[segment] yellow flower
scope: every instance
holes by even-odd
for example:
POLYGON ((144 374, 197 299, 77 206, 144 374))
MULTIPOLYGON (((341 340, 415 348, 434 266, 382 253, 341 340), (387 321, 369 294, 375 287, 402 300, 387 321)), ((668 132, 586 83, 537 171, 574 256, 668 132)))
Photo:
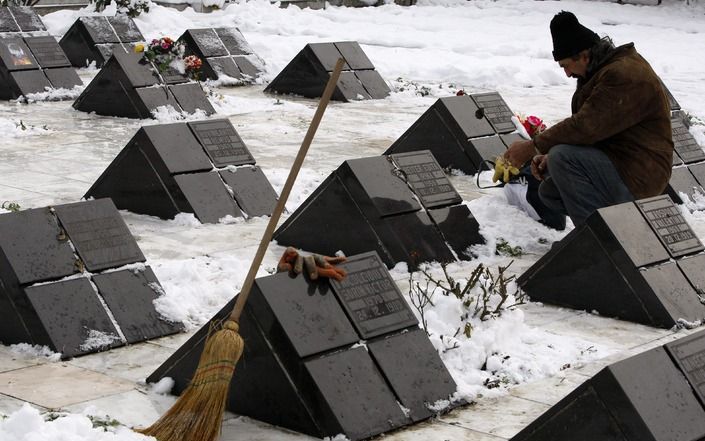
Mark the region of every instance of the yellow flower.
POLYGON ((136 44, 134 48, 134 52, 139 53, 144 52, 144 45, 142 44, 136 44))

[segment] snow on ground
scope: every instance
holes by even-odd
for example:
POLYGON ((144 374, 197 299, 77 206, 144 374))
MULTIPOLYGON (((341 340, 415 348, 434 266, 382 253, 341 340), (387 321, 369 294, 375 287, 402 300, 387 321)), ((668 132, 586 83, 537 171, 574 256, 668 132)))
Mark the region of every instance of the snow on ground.
MULTIPOLYGON (((402 7, 391 4, 373 8, 283 9, 266 1, 239 2, 210 14, 199 14, 188 8, 182 12, 156 5, 135 20, 147 39, 165 36, 176 38, 187 28, 237 26, 265 64, 266 72, 260 83, 271 81, 306 43, 356 39, 394 91, 389 98, 373 103, 351 103, 330 108, 325 118, 337 122, 337 126, 323 126, 318 136, 337 148, 306 165, 286 207, 292 212, 342 160, 360 156, 359 152, 336 147, 348 143, 344 112, 365 112, 365 106, 374 106, 378 112, 386 106, 409 110, 370 120, 364 131, 370 142, 355 140, 368 156, 381 153, 438 97, 452 95, 458 90, 477 91, 498 90, 515 112, 538 115, 551 125, 568 114, 574 80, 568 79, 552 60, 549 21, 560 9, 574 11, 582 23, 619 44, 635 41, 637 49, 647 58, 684 109, 695 118, 691 131, 701 145, 705 145, 705 71, 700 54, 705 53, 705 4, 685 5, 685 1, 665 0, 660 7, 620 5, 607 1, 502 1, 420 0, 416 7, 402 7)), ((458 396, 469 400, 506 392, 506 387, 551 376, 570 365, 607 357, 611 350, 591 341, 554 334, 528 325, 521 305, 482 321, 457 298, 437 292, 424 314, 430 338, 459 386, 458 396)), ((190 215, 181 215, 171 222, 123 212, 166 292, 156 303, 161 315, 185 323, 189 330, 197 329, 228 301, 241 285, 266 219, 255 219, 244 222, 225 220, 219 225, 201 225, 190 215), (246 244, 236 252, 218 252, 217 238, 206 245, 217 252, 189 253, 195 241, 228 230, 246 244), (169 238, 169 232, 189 228, 189 235, 169 238)), ((488 190, 465 201, 479 222, 488 244, 474 248, 477 259, 448 266, 448 272, 463 281, 480 263, 494 272, 513 258, 494 252, 502 240, 523 254, 509 271, 521 272, 567 233, 548 229, 507 204, 501 190, 488 190)), ((264 170, 277 191, 282 188, 293 152, 279 152, 271 144, 284 135, 301 139, 313 111, 308 102, 284 97, 274 104, 271 96, 226 91, 211 83, 211 99, 219 115, 228 115, 240 130, 259 136, 256 146, 269 145, 264 155, 276 156, 276 164, 264 170)), ((0 421, 0 437, 3 441, 96 440, 133 441, 143 437, 123 427, 98 429, 87 415, 63 414, 48 418, 27 406, 0 421)), ((48 127, 27 124, 14 118, 0 118, 0 128, 9 140, 34 138, 52 130, 53 121, 47 121, 48 127)), ((89 11, 58 11, 42 18, 53 36, 61 36, 77 18, 89 11)), ((705 240, 705 197, 694 200, 682 211, 700 238, 705 240)), ((403 263, 391 271, 410 302, 409 276, 403 263)), ((258 276, 270 273, 282 248, 272 245, 258 276)), ((44 349, 14 345, 14 354, 57 358, 44 349)), ((139 122, 146 125, 182 119, 165 109, 156 113, 157 120, 139 122)), ((436 278, 443 276, 440 265, 429 265, 426 270, 436 278)), ((455 175, 452 180, 468 186, 469 177, 455 175)), ((96 69, 81 69, 82 76, 95 76, 96 69)), ((422 274, 416 272, 412 281, 423 282, 422 274)), ((520 300, 510 295, 505 306, 520 300)), ((135 127, 122 119, 113 123, 135 127)), ((105 153, 119 151, 124 143, 105 153)), ((496 296, 489 305, 497 306, 496 296)))

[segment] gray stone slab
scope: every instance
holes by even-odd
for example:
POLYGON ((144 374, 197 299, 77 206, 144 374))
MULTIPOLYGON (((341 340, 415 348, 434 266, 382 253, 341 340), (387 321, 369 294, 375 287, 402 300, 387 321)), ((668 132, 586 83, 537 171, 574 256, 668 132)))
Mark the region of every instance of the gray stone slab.
POLYGON ((15 21, 13 16, 8 7, 0 7, 0 32, 19 32, 20 28, 15 21))
POLYGON ((26 294, 32 305, 52 343, 52 350, 62 353, 62 357, 70 357, 105 349, 122 344, 119 335, 91 284, 87 278, 78 278, 64 281, 32 286, 25 289, 26 294), (91 340, 92 333, 108 336, 97 341, 91 340))
POLYGON ((135 91, 145 105, 150 111, 154 111, 159 107, 166 106, 170 106, 177 111, 181 110, 179 104, 174 97, 172 93, 170 93, 166 86, 158 86, 156 87, 146 87, 136 88, 135 91))
POLYGON ((204 57, 218 57, 228 55, 228 51, 215 30, 211 28, 206 28, 204 29, 190 29, 188 30, 204 57))
POLYGON ((24 284, 60 278, 78 272, 75 264, 76 260, 66 237, 59 227, 55 218, 47 208, 25 210, 14 213, 0 214, 0 246, 20 284, 24 284))
POLYGON ((228 53, 231 55, 241 55, 252 54, 253 51, 240 31, 234 27, 229 27, 225 28, 216 28, 214 29, 217 34, 227 49, 228 53))
POLYGON ((254 166, 252 167, 242 167, 235 170, 230 170, 219 172, 226 184, 232 189, 234 197, 240 207, 249 217, 262 216, 270 216, 273 212, 277 202, 278 196, 262 171, 259 167, 254 166))
POLYGON ((342 55, 348 65, 353 70, 369 70, 374 69, 374 66, 356 41, 347 41, 345 42, 338 42, 334 43, 335 46, 342 55))
MULTIPOLYGON (((339 50, 336 47, 334 43, 310 43, 308 46, 315 56, 320 62, 325 70, 329 72, 332 72, 338 59, 343 57, 339 50)), ((346 63, 344 63, 343 70, 351 70, 350 66, 346 63)))
POLYGON ((249 79, 254 79, 258 77, 261 73, 260 69, 257 67, 259 63, 256 63, 257 56, 253 54, 247 55, 236 55, 232 57, 232 59, 243 76, 249 77, 249 79))
POLYGON ((155 309, 154 302, 163 291, 151 268, 146 267, 144 271, 125 270, 94 275, 93 280, 113 315, 128 343, 134 343, 183 331, 183 325, 164 320, 155 309))
POLYGON ((90 272, 137 262, 143 262, 145 258, 130 231, 110 198, 99 199, 57 206, 55 208, 59 220, 66 231, 78 254, 90 272))
POLYGON ((120 39, 116 34, 105 16, 86 16, 78 18, 84 25, 94 44, 113 43, 119 43, 120 39))
POLYGON ((363 85, 365 89, 373 99, 382 99, 386 97, 390 94, 391 90, 379 73, 375 70, 363 70, 359 71, 355 71, 355 75, 363 85))
POLYGON ((240 70, 236 64, 231 56, 225 56, 223 57, 213 57, 205 60, 211 67, 219 77, 224 74, 232 78, 238 79, 242 78, 242 74, 240 70))
POLYGON ((37 69, 38 70, 32 70, 14 71, 10 72, 10 76, 17 85, 19 90, 22 95, 45 92, 52 87, 51 84, 46 76, 42 71, 37 69))
MULTIPOLYGON (((174 123, 170 124, 162 124, 142 127, 142 129, 170 173, 175 174, 187 172, 206 171, 213 169, 213 165, 189 127, 190 123, 174 123)), ((164 88, 158 88, 159 91, 164 92, 164 88)))
POLYGON ((174 178, 186 199, 193 209, 196 216, 202 223, 216 223, 225 216, 242 217, 242 213, 236 204, 233 198, 227 190, 218 173, 195 173, 191 174, 182 174, 174 176, 174 178))
POLYGON ((73 67, 62 67, 60 68, 45 69, 43 72, 46 76, 54 88, 58 88, 71 89, 76 86, 82 85, 82 82, 73 67))
POLYGON ((46 31, 46 28, 35 9, 29 6, 8 6, 15 20, 19 25, 21 32, 46 31))
POLYGON ((188 113, 193 113, 199 109, 203 111, 208 115, 216 113, 215 110, 210 103, 199 83, 193 82, 175 85, 170 85, 169 89, 173 94, 183 110, 188 113))
POLYGON ((128 16, 120 13, 119 15, 107 17, 109 23, 117 34, 120 42, 138 42, 146 40, 133 20, 133 19, 128 16))

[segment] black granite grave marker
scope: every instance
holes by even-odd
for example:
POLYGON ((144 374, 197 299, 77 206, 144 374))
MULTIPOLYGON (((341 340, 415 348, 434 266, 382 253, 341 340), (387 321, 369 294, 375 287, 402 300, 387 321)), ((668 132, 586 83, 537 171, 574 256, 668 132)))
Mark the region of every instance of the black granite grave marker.
POLYGON ((467 174, 474 174, 481 170, 488 168, 483 161, 488 160, 493 161, 498 155, 502 154, 511 143, 520 138, 515 134, 507 134, 515 128, 511 120, 512 112, 497 92, 483 94, 455 96, 442 98, 435 102, 384 154, 416 151, 429 149, 443 169, 457 169, 467 174))
POLYGON ((92 278, 101 295, 118 323, 128 343, 135 343, 179 332, 184 329, 182 325, 167 321, 156 312, 153 302, 163 291, 155 275, 150 267, 146 267, 143 271, 126 270, 111 272, 96 275, 92 278))
POLYGON ((531 299, 581 309, 596 310, 602 314, 653 326, 669 328, 677 324, 680 319, 695 321, 705 318, 705 306, 701 303, 693 281, 688 280, 678 266, 683 255, 701 252, 704 248, 666 195, 599 209, 593 213, 584 224, 571 232, 519 278, 518 283, 531 299))
POLYGON ((34 93, 44 92, 48 89, 61 87, 69 89, 82 83, 77 74, 71 69, 67 59, 53 37, 49 36, 29 37, 0 38, 0 99, 15 99, 23 95, 34 93))
POLYGON ((695 178, 701 187, 705 186, 705 162, 701 162, 703 163, 693 164, 689 165, 688 168, 691 173, 695 178))
POLYGON ((69 61, 61 48, 53 37, 49 36, 43 37, 26 37, 25 41, 37 61, 42 68, 59 67, 71 67, 69 61))
POLYGON ((335 293, 356 329, 362 338, 366 340, 370 338, 416 325, 418 322, 404 299, 396 284, 389 276, 388 272, 383 263, 375 251, 358 255, 349 261, 338 265, 347 272, 347 276, 341 281, 330 280, 335 293))
POLYGON ((158 106, 170 105, 178 111, 193 113, 197 109, 201 109, 208 115, 216 113, 198 83, 192 82, 181 84, 174 84, 184 81, 185 77, 167 71, 162 76, 152 64, 145 61, 141 53, 131 53, 115 52, 72 105, 75 109, 88 112, 94 112, 101 115, 135 118, 153 117, 152 113, 158 106), (160 90, 145 90, 145 88, 159 88, 164 95, 159 95, 160 90))
POLYGON ((455 190, 443 171, 429 151, 396 154, 391 156, 396 165, 403 171, 408 182, 419 197, 424 207, 429 208, 436 208, 460 203, 463 200, 455 190))
POLYGON ((11 12, 8 7, 0 7, 0 33, 11 32, 20 32, 20 29, 11 12))
POLYGON ((513 441, 561 441, 565 440, 586 441, 590 440, 625 441, 661 440, 665 441, 700 440, 705 438, 705 409, 694 393, 702 382, 702 373, 705 369, 705 358, 702 353, 705 346, 705 331, 692 335, 613 364, 603 369, 551 408, 510 440, 513 441))
POLYGON ((684 203, 679 193, 683 193, 693 200, 693 195, 697 192, 705 194, 703 187, 694 176, 691 171, 697 166, 695 165, 688 166, 676 167, 672 169, 671 176, 669 183, 664 193, 669 195, 676 203, 684 203))
POLYGON ((145 258, 138 246, 124 221, 119 215, 113 202, 109 199, 99 199, 89 204, 80 202, 58 206, 55 208, 57 216, 62 226, 71 238, 76 251, 81 258, 87 269, 92 272, 136 262, 143 262, 145 258))
POLYGON ((209 121, 191 122, 189 126, 204 149, 216 167, 221 167, 229 165, 253 165, 255 161, 242 140, 230 122, 225 120, 213 120, 209 121))
POLYGON ((512 120, 513 113, 499 93, 495 92, 471 94, 472 99, 483 112, 485 116, 492 126, 496 133, 508 133, 516 130, 515 126, 512 120))
POLYGON ((65 358, 97 351, 124 344, 126 333, 130 342, 166 335, 181 330, 183 326, 164 322, 159 317, 152 302, 162 290, 150 268, 134 267, 130 270, 111 273, 95 274, 87 271, 112 268, 145 260, 112 202, 108 198, 48 208, 34 209, 0 215, 0 307, 4 313, 0 324, 0 340, 7 344, 22 343, 45 345, 65 358), (78 278, 72 275, 80 271, 85 272, 78 278))
POLYGON ((417 328, 409 331, 378 338, 368 342, 367 347, 372 358, 379 366, 385 377, 398 397, 400 404, 409 410, 408 416, 415 422, 423 420, 436 415, 438 411, 432 408, 442 409, 445 405, 438 400, 446 400, 456 392, 456 385, 440 358, 436 356, 430 356, 437 351, 422 330, 417 328))
POLYGON ((26 284, 61 278, 77 272, 76 259, 68 242, 66 235, 48 208, 24 210, 13 214, 0 214, 0 246, 4 259, 3 265, 16 277, 19 284, 26 284))
MULTIPOLYGON (((347 254, 355 254, 375 250, 389 268, 402 261, 407 262, 412 269, 422 262, 433 261, 447 262, 456 260, 439 227, 426 212, 426 208, 443 206, 461 202, 448 180, 437 178, 439 167, 428 151, 410 155, 399 155, 404 166, 397 167, 391 158, 381 156, 346 161, 323 182, 314 192, 275 232, 274 237, 281 245, 291 245, 305 250, 331 255, 340 250, 347 254), (427 186, 429 181, 423 182, 428 176, 413 169, 417 165, 432 170, 437 187, 427 186), (430 206, 425 208, 417 202, 417 198, 430 206), (421 195, 417 188, 429 193, 421 195), (355 231, 355 235, 346 234, 350 231, 355 231), (408 167, 411 172, 406 172, 403 167, 408 167)), ((467 237, 478 238, 477 225, 471 215, 465 218, 458 216, 454 218, 456 222, 444 225, 461 228, 467 237)), ((463 243, 462 248, 454 250, 463 258, 469 256, 461 251, 468 247, 460 240, 451 245, 463 243)))
POLYGON ((8 8, 13 16, 20 29, 21 32, 25 32, 46 31, 46 28, 41 19, 33 7, 26 6, 9 6, 8 8))
POLYGON ((348 42, 322 43, 312 43, 305 46, 265 89, 265 92, 285 94, 295 94, 310 98, 316 98, 321 96, 326 83, 338 59, 342 57, 345 61, 340 80, 331 99, 341 101, 347 101, 353 99, 380 99, 385 97, 390 93, 390 89, 375 70, 373 65, 356 42, 348 42))
POLYGON ((705 406, 705 332, 701 331, 699 332, 664 345, 665 348, 675 363, 684 375, 690 384, 701 405, 705 406))
POLYGON ((132 52, 134 43, 145 41, 145 39, 131 18, 125 15, 119 15, 114 17, 98 16, 86 16, 78 18, 63 36, 59 43, 74 67, 84 67, 93 62, 99 69, 107 61, 115 50, 122 52, 132 52))
POLYGON ((705 152, 698 144, 680 117, 675 117, 671 119, 672 133, 675 151, 682 161, 687 164, 705 161, 705 152))
POLYGON ((64 356, 69 357, 106 349, 122 344, 119 334, 87 278, 80 278, 43 285, 37 285, 26 288, 25 292, 37 316, 37 322, 44 326, 43 330, 50 341, 47 346, 54 348, 64 356), (100 338, 106 343, 101 342, 94 345, 90 343, 91 331, 100 333, 108 338, 100 338))
MULTIPOLYGON (((201 222, 217 222, 226 216, 241 217, 243 210, 249 217, 270 215, 276 202, 276 194, 260 169, 248 167, 229 170, 220 173, 212 172, 213 168, 246 164, 254 165, 255 161, 228 119, 146 126, 142 127, 88 191, 85 198, 111 197, 118 208, 169 219, 181 212, 194 213, 201 222), (233 194, 226 187, 225 182, 230 186, 233 194)), ((164 90, 161 88, 147 88, 143 90, 164 90)))
POLYGON ((471 246, 484 243, 484 238, 480 235, 479 228, 479 224, 472 214, 467 206, 462 204, 441 208, 428 210, 429 215, 433 222, 438 226, 444 239, 462 260, 470 260, 474 257, 469 250, 471 246))
POLYGON ((269 216, 273 212, 277 202, 277 195, 275 191, 260 168, 256 166, 249 167, 241 167, 235 170, 229 170, 221 171, 220 174, 224 182, 232 189, 233 195, 238 204, 250 217, 259 216, 269 216))
MULTIPOLYGON (((343 283, 332 286, 329 280, 310 281, 304 276, 293 278, 286 272, 256 279, 240 320, 240 332, 246 343, 229 391, 228 410, 318 437, 342 434, 352 441, 364 439, 431 416, 427 406, 449 398, 457 389, 434 348, 418 324, 379 258, 373 252, 351 257, 344 265, 350 273, 343 283), (341 291, 347 300, 344 306, 363 299, 370 305, 389 305, 400 300, 399 310, 408 313, 402 316, 392 314, 380 317, 384 322, 371 323, 347 316, 340 304, 341 291), (361 324, 370 328, 377 337, 367 341, 369 352, 357 344, 361 338, 352 326, 361 324), (409 417, 403 413, 400 405, 410 409, 409 417), (251 398, 247 400, 235 399, 245 395, 251 398)), ((175 380, 175 393, 182 392, 193 375, 210 325, 206 324, 146 380, 153 383, 168 375, 175 380)), ((233 307, 233 299, 210 322, 222 323, 233 307)))
POLYGON ((178 40, 186 45, 186 53, 196 55, 202 60, 201 79, 217 79, 224 74, 232 78, 239 79, 245 82, 254 82, 263 72, 263 62, 253 51, 237 28, 206 28, 202 29, 188 29, 178 40))

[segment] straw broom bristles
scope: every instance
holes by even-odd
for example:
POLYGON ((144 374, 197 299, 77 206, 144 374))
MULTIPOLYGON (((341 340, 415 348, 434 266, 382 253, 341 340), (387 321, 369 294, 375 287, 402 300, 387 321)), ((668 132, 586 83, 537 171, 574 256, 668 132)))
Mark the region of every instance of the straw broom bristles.
POLYGON ((239 319, 243 311, 257 272, 292 188, 325 109, 333 93, 345 62, 343 58, 339 58, 325 88, 317 109, 294 162, 266 228, 230 316, 221 329, 208 336, 193 379, 190 384, 168 411, 151 426, 138 432, 155 437, 159 441, 214 441, 220 433, 222 420, 230 385, 235 367, 244 350, 244 343, 239 333, 239 319))
POLYGON ((213 441, 220 435, 222 419, 225 408, 230 385, 235 367, 243 352, 244 343, 239 333, 239 324, 229 319, 221 329, 208 336, 194 376, 190 384, 168 411, 151 426, 137 431, 156 438, 160 441, 213 441))

